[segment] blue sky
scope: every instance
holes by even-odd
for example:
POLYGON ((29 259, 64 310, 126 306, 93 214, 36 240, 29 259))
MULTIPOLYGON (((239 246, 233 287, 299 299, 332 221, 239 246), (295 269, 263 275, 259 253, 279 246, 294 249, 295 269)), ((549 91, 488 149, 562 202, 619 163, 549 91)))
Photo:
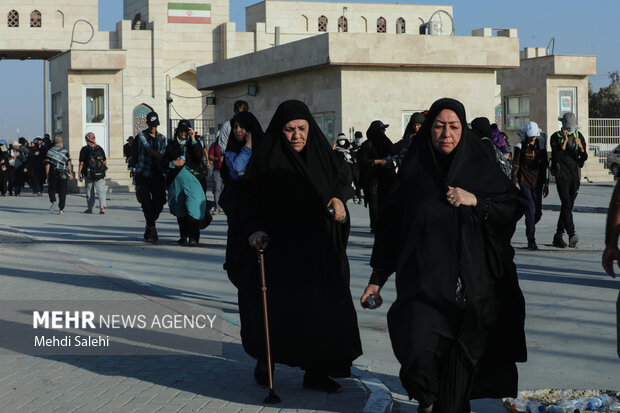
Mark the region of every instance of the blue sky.
MULTIPOLYGON (((453 5, 456 35, 470 35, 472 29, 484 27, 501 28, 517 28, 521 47, 546 47, 551 39, 555 37, 555 54, 595 55, 597 59, 597 75, 589 77, 595 89, 608 84, 608 73, 620 69, 620 24, 616 21, 620 15, 620 0, 513 0, 449 0, 445 1, 425 0, 399 0, 400 3, 453 5)), ((30 138, 43 134, 43 66, 41 62, 10 61, 2 60, 0 64, 0 137, 15 138, 19 127, 19 136, 30 138)), ((123 18, 122 0, 99 0, 99 30, 115 30, 115 23, 123 18)), ((258 0, 230 0, 230 19, 236 22, 238 30, 245 30, 245 7, 254 3, 258 0)), ((394 1, 373 0, 372 3, 394 3, 394 1)))

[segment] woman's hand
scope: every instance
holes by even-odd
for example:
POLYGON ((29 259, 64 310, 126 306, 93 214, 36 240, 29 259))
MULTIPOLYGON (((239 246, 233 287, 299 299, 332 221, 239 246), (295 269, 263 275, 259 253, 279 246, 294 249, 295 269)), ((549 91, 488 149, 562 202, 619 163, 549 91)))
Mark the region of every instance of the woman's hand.
POLYGON ((191 128, 189 128, 188 133, 188 134, 190 141, 194 141, 195 133, 195 131, 191 128))
POLYGON ((464 206, 477 206, 477 199, 475 195, 461 188, 448 186, 449 190, 446 194, 447 199, 450 204, 455 207, 464 206))
POLYGON ((346 211, 344 205, 341 200, 335 197, 331 198, 327 205, 327 208, 331 208, 330 207, 334 209, 334 215, 333 217, 334 221, 339 222, 346 218, 346 211))
POLYGON ((381 287, 375 284, 369 284, 366 288, 363 294, 360 299, 360 303, 362 304, 362 308, 364 308, 363 305, 365 301, 370 295, 374 295, 374 300, 377 305, 376 309, 377 308, 381 306, 383 302, 382 298, 380 294, 381 287))
POLYGON ((615 260, 620 266, 620 250, 615 246, 606 246, 606 247, 603 253, 602 260, 602 265, 606 273, 613 278, 617 278, 616 277, 613 266, 615 260))
POLYGON ((173 165, 176 167, 180 167, 184 166, 186 161, 180 157, 173 161, 173 165))
POLYGON ((245 146, 246 146, 250 149, 252 149, 252 137, 251 132, 248 131, 246 134, 246 139, 245 146))
POLYGON ((269 242, 265 240, 268 239, 268 235, 263 231, 259 230, 250 235, 248 239, 249 243, 250 246, 255 248, 258 250, 263 250, 267 247, 268 243, 269 242))

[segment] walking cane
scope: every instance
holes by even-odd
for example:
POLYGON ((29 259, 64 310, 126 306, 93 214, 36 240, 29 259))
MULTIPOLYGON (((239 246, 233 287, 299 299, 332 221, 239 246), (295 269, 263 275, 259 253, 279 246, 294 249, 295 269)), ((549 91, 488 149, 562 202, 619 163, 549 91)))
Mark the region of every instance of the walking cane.
MULTIPOLYGON (((259 251, 259 261, 261 273, 261 286, 263 305, 265 327, 266 345, 269 386, 269 393, 262 403, 268 404, 276 404, 281 402, 281 399, 275 393, 273 387, 273 375, 271 359, 268 316, 267 301, 267 291, 264 264, 264 249, 260 248, 259 251)), ((262 239, 263 244, 267 243, 269 239, 266 235, 262 239)))

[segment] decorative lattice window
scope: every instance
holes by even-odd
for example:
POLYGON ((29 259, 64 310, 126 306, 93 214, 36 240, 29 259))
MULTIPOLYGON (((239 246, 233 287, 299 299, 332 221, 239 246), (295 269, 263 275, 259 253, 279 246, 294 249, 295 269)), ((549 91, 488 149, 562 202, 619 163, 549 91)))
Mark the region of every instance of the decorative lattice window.
POLYGON ((338 28, 340 32, 348 32, 348 22, 346 18, 347 17, 341 16, 338 20, 338 28))
POLYGON ((385 18, 381 17, 377 19, 377 32, 380 33, 386 33, 386 22, 385 18))
POLYGON ((405 20, 401 17, 399 18, 398 19, 396 25, 396 31, 398 34, 402 34, 406 33, 406 25, 405 20))
POLYGON ((328 20, 326 16, 323 15, 318 18, 318 31, 322 32, 326 32, 327 30, 327 26, 328 20))
POLYGON ((7 19, 7 23, 8 27, 19 27, 19 13, 15 10, 11 10, 8 14, 7 19))
POLYGON ((30 17, 30 27, 41 27, 41 13, 37 10, 35 10, 31 12, 30 17))

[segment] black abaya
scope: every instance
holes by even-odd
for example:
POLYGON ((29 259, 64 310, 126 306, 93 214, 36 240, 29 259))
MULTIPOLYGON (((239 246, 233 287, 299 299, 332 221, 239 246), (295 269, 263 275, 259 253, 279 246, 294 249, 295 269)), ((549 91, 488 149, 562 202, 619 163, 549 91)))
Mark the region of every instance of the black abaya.
MULTIPOLYGON (((305 104, 298 101, 286 101, 279 106, 266 132, 265 137, 254 153, 252 167, 246 172, 245 211, 242 225, 246 237, 258 230, 266 231, 271 240, 265 252, 265 260, 272 360, 304 369, 326 373, 334 377, 349 376, 351 363, 362 353, 356 316, 349 288, 349 267, 346 253, 349 225, 334 222, 327 211, 327 204, 332 197, 342 198, 346 186, 342 178, 344 165, 336 157, 305 104), (300 153, 295 152, 282 134, 283 125, 294 119, 305 119, 310 123, 307 144, 300 153)), ((242 343, 247 353, 256 358, 265 358, 265 343, 258 269, 256 263, 256 251, 246 245, 245 250, 247 264, 238 285, 242 343)))
POLYGON ((370 282, 382 284, 390 273, 396 272, 397 298, 388 313, 388 324, 394 352, 401 365, 400 378, 405 389, 424 406, 434 404, 433 412, 446 413, 468 411, 470 398, 516 396, 517 376, 515 361, 526 361, 524 328, 525 306, 518 284, 510 241, 517 221, 523 213, 524 203, 515 187, 502 173, 479 139, 472 136, 467 126, 463 105, 452 99, 441 99, 433 105, 400 170, 396 187, 379 218, 371 265, 381 275, 370 282), (454 110, 464 127, 461 140, 450 156, 440 155, 432 146, 430 133, 433 121, 443 109, 454 110), (461 188, 477 196, 477 207, 454 207, 445 200, 448 186, 461 188), (457 300, 457 283, 462 284, 465 300, 457 300))

